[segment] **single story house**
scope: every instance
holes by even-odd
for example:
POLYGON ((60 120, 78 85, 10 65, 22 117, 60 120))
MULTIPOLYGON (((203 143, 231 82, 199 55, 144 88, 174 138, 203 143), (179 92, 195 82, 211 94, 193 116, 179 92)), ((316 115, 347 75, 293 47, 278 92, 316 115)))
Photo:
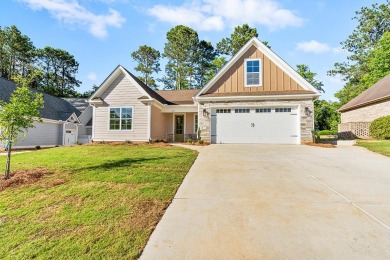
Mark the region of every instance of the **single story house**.
POLYGON ((193 90, 155 91, 147 86, 131 73, 120 65, 108 76, 88 101, 93 107, 93 120, 92 137, 93 141, 135 141, 164 140, 180 142, 199 137, 206 142, 215 143, 262 143, 299 144, 303 141, 312 141, 311 132, 313 128, 313 100, 319 97, 320 93, 275 53, 256 38, 252 38, 215 76, 206 86, 199 90, 193 90))
POLYGON ((78 142, 83 144, 86 143, 90 143, 92 135, 92 106, 89 105, 88 100, 89 99, 83 98, 63 98, 68 102, 78 110, 79 110, 81 114, 78 117, 79 120, 81 125, 79 125, 78 130, 78 142))
MULTIPOLYGON (((37 146, 44 147, 50 147, 75 144, 77 142, 78 128, 80 124, 78 117, 81 113, 76 108, 66 101, 60 98, 55 97, 48 94, 42 93, 44 101, 44 108, 40 110, 43 123, 35 122, 35 128, 28 129, 25 137, 22 137, 12 146, 16 148, 32 148, 37 146)), ((0 77, 0 100, 8 102, 11 95, 17 86, 15 82, 0 77)))
POLYGON ((390 115, 390 74, 389 74, 346 104, 342 106, 339 110, 341 114, 341 122, 338 127, 339 135, 344 138, 369 138, 370 136, 369 127, 374 120, 380 117, 390 115))

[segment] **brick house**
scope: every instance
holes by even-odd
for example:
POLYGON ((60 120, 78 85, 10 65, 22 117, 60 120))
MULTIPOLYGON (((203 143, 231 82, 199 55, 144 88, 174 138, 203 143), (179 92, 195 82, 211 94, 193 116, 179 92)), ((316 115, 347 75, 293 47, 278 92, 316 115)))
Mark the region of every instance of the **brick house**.
POLYGON ((369 128, 372 121, 380 117, 390 115, 390 74, 380 80, 372 86, 346 104, 342 106, 339 110, 341 114, 341 122, 338 127, 339 135, 344 138, 370 138, 369 128))

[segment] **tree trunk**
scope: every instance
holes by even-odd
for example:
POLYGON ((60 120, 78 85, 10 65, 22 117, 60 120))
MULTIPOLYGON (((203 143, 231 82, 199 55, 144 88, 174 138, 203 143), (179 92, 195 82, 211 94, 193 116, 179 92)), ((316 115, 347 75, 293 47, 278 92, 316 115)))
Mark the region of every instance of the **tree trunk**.
POLYGON ((8 146, 7 155, 7 159, 5 173, 4 177, 5 179, 9 179, 10 177, 10 169, 11 157, 12 141, 7 141, 9 142, 7 146, 8 146))

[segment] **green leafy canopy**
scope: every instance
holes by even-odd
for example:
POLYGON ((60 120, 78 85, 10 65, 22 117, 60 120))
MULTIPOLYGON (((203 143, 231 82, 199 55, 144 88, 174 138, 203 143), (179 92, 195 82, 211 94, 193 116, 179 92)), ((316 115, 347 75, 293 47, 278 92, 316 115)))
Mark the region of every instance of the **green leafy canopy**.
POLYGON ((14 79, 20 84, 11 95, 9 102, 0 101, 0 130, 1 128, 0 136, 1 140, 8 140, 15 141, 22 137, 18 134, 30 128, 34 127, 34 122, 41 122, 40 112, 39 109, 43 109, 44 103, 42 94, 33 92, 26 86, 26 81, 19 76, 14 79))

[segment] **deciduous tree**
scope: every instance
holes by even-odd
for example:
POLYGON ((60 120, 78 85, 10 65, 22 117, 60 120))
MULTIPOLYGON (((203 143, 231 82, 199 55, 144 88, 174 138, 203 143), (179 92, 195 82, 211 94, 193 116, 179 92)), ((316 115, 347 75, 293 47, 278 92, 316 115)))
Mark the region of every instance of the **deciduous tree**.
POLYGON ((43 108, 44 103, 42 94, 31 91, 27 86, 27 81, 19 75, 14 79, 18 84, 18 86, 12 94, 10 98, 9 102, 0 101, 0 140, 7 142, 6 146, 8 150, 6 168, 4 176, 7 180, 10 176, 11 152, 13 142, 19 139, 24 132, 31 128, 35 127, 33 122, 41 122, 40 112, 39 109, 43 108))
POLYGON ((298 66, 297 64, 297 72, 307 81, 314 87, 319 91, 324 93, 325 92, 323 88, 324 85, 322 81, 320 81, 315 78, 317 74, 318 73, 311 72, 308 66, 308 65, 303 64, 299 64, 298 66))
MULTIPOLYGON (((380 4, 376 3, 369 7, 363 7, 358 11, 353 19, 359 21, 357 26, 344 42, 342 42, 343 49, 349 52, 348 61, 335 63, 335 69, 328 71, 328 74, 334 76, 340 76, 345 82, 343 89, 336 93, 336 97, 340 99, 340 105, 343 105, 372 85, 373 80, 367 80, 367 77, 371 74, 376 72, 371 71, 372 67, 370 67, 369 61, 372 57, 371 51, 374 49, 379 40, 383 37, 385 32, 390 31, 390 1, 387 0, 386 3, 380 4)), ((383 56, 383 59, 390 59, 390 56, 383 56)))

